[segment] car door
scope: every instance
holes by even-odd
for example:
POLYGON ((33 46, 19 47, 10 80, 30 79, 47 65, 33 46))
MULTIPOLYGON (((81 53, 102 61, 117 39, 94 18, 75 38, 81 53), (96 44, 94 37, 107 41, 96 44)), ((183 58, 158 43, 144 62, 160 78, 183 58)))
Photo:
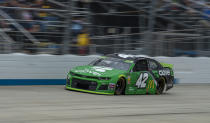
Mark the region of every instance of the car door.
POLYGON ((148 61, 145 59, 141 60, 138 60, 130 73, 130 84, 128 89, 130 93, 135 94, 142 94, 151 93, 155 93, 155 90, 154 90, 156 87, 154 82, 155 82, 154 78, 150 72, 149 73, 149 68, 148 61))

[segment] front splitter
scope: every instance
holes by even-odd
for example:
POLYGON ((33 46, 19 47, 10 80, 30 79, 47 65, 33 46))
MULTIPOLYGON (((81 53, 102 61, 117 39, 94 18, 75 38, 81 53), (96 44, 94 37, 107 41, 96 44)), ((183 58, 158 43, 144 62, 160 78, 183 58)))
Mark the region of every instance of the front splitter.
POLYGON ((83 92, 97 94, 110 95, 114 95, 114 93, 110 93, 102 92, 93 91, 85 90, 81 89, 73 88, 66 86, 66 89, 70 90, 83 92))

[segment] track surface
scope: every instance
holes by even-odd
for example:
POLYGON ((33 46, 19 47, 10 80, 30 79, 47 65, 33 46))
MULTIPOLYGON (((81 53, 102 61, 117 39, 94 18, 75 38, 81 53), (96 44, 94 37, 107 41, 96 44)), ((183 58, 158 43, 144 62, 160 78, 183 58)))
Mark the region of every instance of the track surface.
POLYGON ((163 123, 210 123, 210 85, 177 85, 165 95, 149 95, 109 96, 75 92, 64 90, 64 86, 12 86, 14 87, 6 86, 0 87, 0 123, 84 123, 114 123, 112 122, 119 123, 163 123))

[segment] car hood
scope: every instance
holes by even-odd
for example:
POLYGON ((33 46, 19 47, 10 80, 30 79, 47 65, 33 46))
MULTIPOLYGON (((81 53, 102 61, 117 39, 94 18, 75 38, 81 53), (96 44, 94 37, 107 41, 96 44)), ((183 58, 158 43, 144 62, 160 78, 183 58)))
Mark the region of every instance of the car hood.
POLYGON ((122 74, 126 72, 125 71, 112 68, 108 67, 98 66, 91 66, 87 65, 89 66, 79 66, 72 69, 71 72, 76 73, 82 75, 90 76, 105 77, 109 77, 122 74))

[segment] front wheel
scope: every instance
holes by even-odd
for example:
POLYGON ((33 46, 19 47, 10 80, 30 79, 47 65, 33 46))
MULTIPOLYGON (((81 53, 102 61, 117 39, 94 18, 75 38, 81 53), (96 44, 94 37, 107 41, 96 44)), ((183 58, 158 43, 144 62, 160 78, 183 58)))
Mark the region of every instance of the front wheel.
POLYGON ((115 91, 115 95, 121 95, 125 94, 125 90, 126 84, 125 79, 121 78, 120 78, 117 83, 116 86, 115 91))

